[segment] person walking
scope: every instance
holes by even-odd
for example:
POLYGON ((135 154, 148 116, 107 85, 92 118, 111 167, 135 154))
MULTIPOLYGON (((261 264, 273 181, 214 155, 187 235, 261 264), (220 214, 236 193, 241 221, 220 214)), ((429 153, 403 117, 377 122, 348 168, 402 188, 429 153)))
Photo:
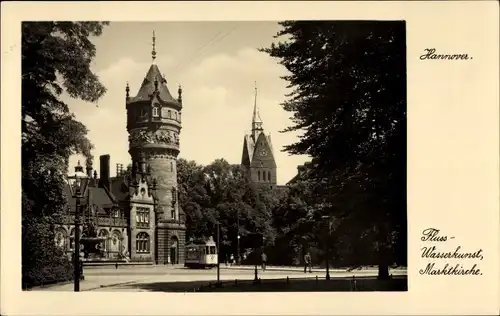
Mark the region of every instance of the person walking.
POLYGON ((304 257, 304 272, 305 274, 308 266, 309 268, 309 273, 313 273, 312 272, 311 257, 309 252, 308 251, 304 257))
POLYGON ((265 271, 266 269, 267 259, 267 255, 263 252, 261 256, 262 262, 262 270, 265 271))
POLYGON ((230 256, 230 266, 232 266, 234 262, 234 256, 232 253, 230 256))

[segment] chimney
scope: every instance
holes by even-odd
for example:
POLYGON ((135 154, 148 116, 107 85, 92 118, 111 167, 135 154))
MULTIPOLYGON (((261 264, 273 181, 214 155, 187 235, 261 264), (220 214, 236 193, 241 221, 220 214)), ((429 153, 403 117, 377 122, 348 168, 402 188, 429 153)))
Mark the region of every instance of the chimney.
POLYGON ((101 155, 100 158, 100 172, 99 187, 104 187, 108 189, 109 191, 110 173, 110 155, 101 155))

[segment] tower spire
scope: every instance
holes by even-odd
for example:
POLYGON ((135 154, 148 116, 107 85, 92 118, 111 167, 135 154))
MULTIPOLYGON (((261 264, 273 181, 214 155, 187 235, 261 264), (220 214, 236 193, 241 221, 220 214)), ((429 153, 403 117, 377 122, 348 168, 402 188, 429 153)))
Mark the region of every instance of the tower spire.
POLYGON ((152 58, 153 64, 156 58, 155 42, 156 38, 155 36, 155 32, 153 29, 153 35, 152 40, 153 38, 152 47, 152 58))
POLYGON ((253 131, 262 129, 262 120, 261 120, 257 105, 257 84, 255 81, 254 96, 254 105, 252 123, 252 129, 253 131))
POLYGON ((255 80, 254 97, 254 103, 253 118, 253 122, 255 122, 257 115, 257 85, 255 80))
POLYGON ((254 100, 254 105, 252 123, 252 136, 254 140, 255 141, 256 141, 259 134, 263 129, 262 126, 262 120, 261 120, 257 105, 257 84, 255 81, 255 86, 254 91, 255 89, 254 100))

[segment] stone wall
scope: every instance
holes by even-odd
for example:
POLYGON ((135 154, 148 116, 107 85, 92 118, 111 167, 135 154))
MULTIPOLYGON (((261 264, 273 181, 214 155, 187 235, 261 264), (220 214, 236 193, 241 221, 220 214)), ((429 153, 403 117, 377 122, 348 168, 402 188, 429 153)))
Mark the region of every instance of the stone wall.
POLYGON ((170 256, 170 250, 174 239, 177 240, 177 260, 178 264, 184 264, 185 252, 185 232, 186 226, 177 222, 169 221, 160 221, 157 226, 157 257, 156 262, 159 264, 163 264, 172 263, 170 256))
POLYGON ((168 246, 167 242, 168 238, 168 231, 164 226, 159 223, 157 226, 156 233, 157 238, 156 239, 156 254, 157 252, 156 263, 159 264, 166 264, 167 262, 167 254, 168 246))

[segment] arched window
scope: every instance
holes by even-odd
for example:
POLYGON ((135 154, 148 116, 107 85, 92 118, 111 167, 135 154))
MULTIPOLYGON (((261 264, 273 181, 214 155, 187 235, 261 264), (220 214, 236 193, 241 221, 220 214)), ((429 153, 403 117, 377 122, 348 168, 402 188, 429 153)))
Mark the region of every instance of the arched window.
POLYGON ((109 244, 109 248, 110 252, 116 253, 120 251, 122 242, 122 235, 119 230, 114 230, 111 235, 111 240, 109 244))
POLYGON ((176 121, 177 119, 177 112, 174 112, 174 117, 176 121))
POLYGON ((258 181, 260 181, 260 175, 261 175, 259 170, 258 173, 258 181))
POLYGON ((262 174, 263 176, 263 181, 266 181, 266 173, 264 170, 262 174))
POLYGON ((271 174, 269 170, 268 173, 268 181, 271 181, 271 174))
POLYGON ((159 117, 159 108, 157 107, 153 107, 153 117, 159 117))
POLYGON ((173 172, 173 162, 170 162, 170 171, 173 172))
POLYGON ((171 118, 173 116, 171 114, 171 110, 168 110, 168 118, 171 118))
POLYGON ((149 253, 150 251, 150 239, 148 234, 144 232, 140 232, 136 237, 136 252, 139 253, 149 253))
POLYGON ((101 249, 106 252, 107 250, 108 252, 108 240, 107 242, 108 235, 109 235, 107 230, 103 229, 99 232, 99 236, 98 237, 102 238, 100 242, 101 246, 101 249))

